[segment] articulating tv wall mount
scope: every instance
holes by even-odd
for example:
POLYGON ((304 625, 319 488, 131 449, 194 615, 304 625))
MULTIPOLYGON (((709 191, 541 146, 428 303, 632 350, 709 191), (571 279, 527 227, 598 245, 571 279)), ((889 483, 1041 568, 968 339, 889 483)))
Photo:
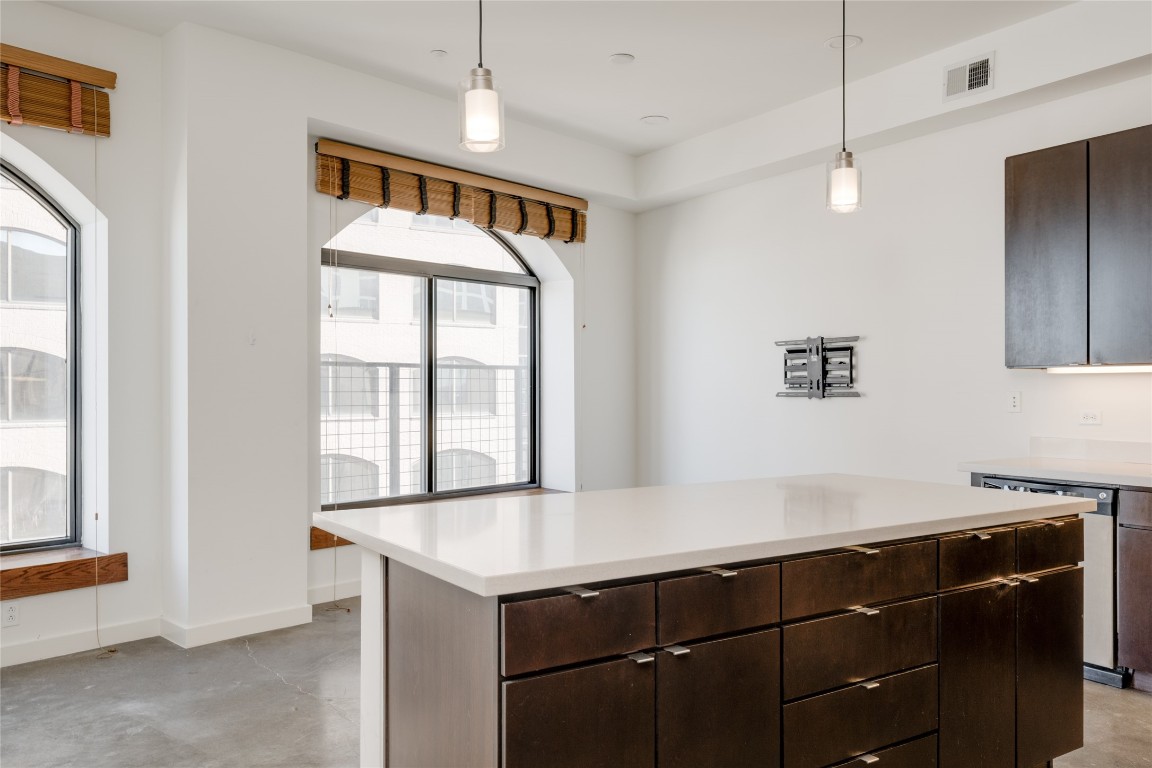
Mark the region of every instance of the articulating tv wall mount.
POLYGON ((859 397, 860 393, 853 390, 853 346, 849 343, 859 341, 859 336, 844 337, 809 337, 803 340, 775 341, 776 346, 785 347, 784 372, 785 391, 777 392, 777 397, 805 397, 810 399, 832 397, 859 397))

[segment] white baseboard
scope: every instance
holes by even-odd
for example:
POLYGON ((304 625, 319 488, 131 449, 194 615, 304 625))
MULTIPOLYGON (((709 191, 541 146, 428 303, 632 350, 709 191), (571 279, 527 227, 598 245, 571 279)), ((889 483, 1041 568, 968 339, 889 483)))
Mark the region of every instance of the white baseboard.
POLYGON ((160 635, 181 647, 189 648, 272 630, 309 623, 312 619, 312 609, 309 604, 296 607, 256 615, 239 617, 234 619, 189 627, 184 626, 167 619, 160 619, 160 635))
POLYGON ((100 626, 100 642, 98 642, 95 628, 56 636, 36 639, 14 644, 7 644, 0 648, 0 667, 4 667, 97 649, 101 642, 104 647, 154 637, 160 634, 160 619, 146 619, 109 626, 100 626))
POLYGON ((361 585, 360 578, 339 582, 335 586, 335 597, 333 586, 329 584, 310 588, 308 592, 308 602, 313 605, 361 595, 361 585))

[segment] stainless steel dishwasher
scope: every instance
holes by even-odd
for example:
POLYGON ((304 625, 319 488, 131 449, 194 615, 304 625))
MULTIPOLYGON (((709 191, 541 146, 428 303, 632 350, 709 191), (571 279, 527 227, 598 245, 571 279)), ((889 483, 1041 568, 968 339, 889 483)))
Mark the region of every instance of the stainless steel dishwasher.
POLYGON ((1116 550, 1116 496, 1118 492, 1115 488, 1045 482, 1035 480, 983 475, 973 475, 973 485, 1018 492, 1050 494, 1096 500, 1097 507, 1094 512, 1080 514, 1084 521, 1084 678, 1118 687, 1124 687, 1126 679, 1124 670, 1117 667, 1116 650, 1115 554, 1116 550))

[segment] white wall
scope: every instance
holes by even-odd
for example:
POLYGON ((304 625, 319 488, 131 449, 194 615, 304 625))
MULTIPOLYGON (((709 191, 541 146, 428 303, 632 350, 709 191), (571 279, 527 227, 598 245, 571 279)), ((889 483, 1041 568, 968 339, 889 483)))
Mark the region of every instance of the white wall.
POLYGON ((836 471, 962 483, 956 464, 961 460, 1028 455, 1030 435, 1144 441, 1152 440, 1152 375, 1054 376, 1041 371, 1007 370, 1003 364, 1003 161, 1006 156, 1152 122, 1152 79, 1144 77, 861 154, 865 202, 862 211, 844 216, 824 210, 824 166, 815 166, 640 215, 639 233, 639 376, 641 481, 648 483, 688 482, 767 475, 836 471), (858 399, 806 400, 774 397, 781 386, 782 353, 772 342, 811 335, 858 335, 858 399), (1104 411, 1102 427, 1079 427, 1076 415, 1087 406, 1104 411), (1023 392, 1023 412, 1006 413, 1006 398, 1013 389, 1023 392))
MULTIPOLYGON (((107 250, 97 260, 89 247, 85 255, 84 296, 86 321, 84 347, 86 468, 83 491, 85 544, 128 554, 130 581, 98 588, 101 640, 107 644, 156 634, 160 612, 162 571, 158 545, 164 509, 163 390, 160 366, 163 308, 160 212, 160 41, 155 37, 34 3, 4 3, 0 15, 4 42, 117 71, 119 87, 112 94, 112 137, 96 140, 37 127, 0 125, 0 152, 59 199, 84 228, 84 245, 92 246, 93 204, 107 220, 98 228, 107 250), (101 506, 100 541, 95 541, 94 511, 101 506)), ((8 664, 95 647, 96 590, 84 589, 21 600, 21 626, 4 629, 0 639, 1 662, 8 664)))

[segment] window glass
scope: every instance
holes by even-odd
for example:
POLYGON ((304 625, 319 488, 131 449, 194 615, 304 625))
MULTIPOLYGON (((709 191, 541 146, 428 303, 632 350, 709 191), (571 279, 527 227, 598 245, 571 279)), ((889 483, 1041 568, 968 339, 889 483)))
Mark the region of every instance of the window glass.
POLYGON ((321 460, 321 488, 322 504, 348 502, 368 498, 377 498, 380 494, 380 467, 374 463, 354 456, 338 455, 322 455, 321 460))
POLYGON ((74 308, 75 229, 51 204, 5 165, 0 176, 0 487, 0 545, 5 551, 72 543, 78 540, 79 526, 71 488, 75 470, 75 344, 77 315, 74 308))
POLYGON ((328 267, 322 267, 321 278, 321 317, 336 316, 346 319, 354 318, 379 319, 380 286, 377 273, 362 270, 328 267))

